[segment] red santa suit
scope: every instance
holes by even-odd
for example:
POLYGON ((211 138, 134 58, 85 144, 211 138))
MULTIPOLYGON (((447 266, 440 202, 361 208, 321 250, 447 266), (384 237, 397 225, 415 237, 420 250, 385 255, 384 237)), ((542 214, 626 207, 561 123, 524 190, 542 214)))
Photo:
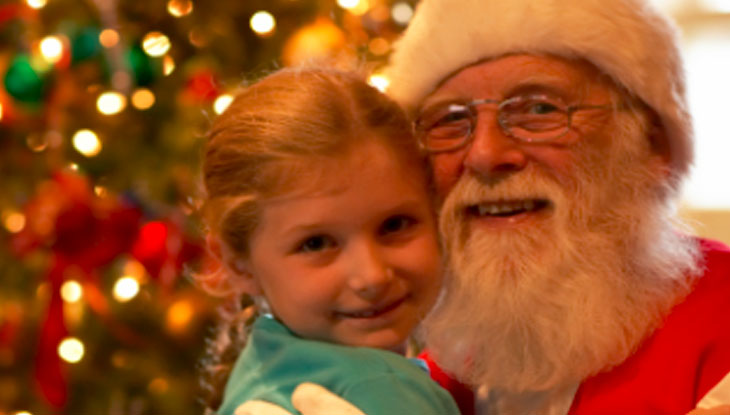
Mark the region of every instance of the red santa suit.
MULTIPOLYGON (((721 405, 730 405, 730 248, 718 242, 701 239, 704 273, 697 281, 691 293, 681 302, 674 307, 660 328, 645 341, 635 354, 613 369, 586 379, 578 386, 567 414, 574 415, 613 415, 617 414, 648 415, 683 415, 696 408, 709 408, 721 405)), ((464 415, 474 413, 469 411, 473 405, 473 397, 464 391, 464 387, 448 377, 430 362, 433 377, 453 393, 464 415)), ((550 413, 565 413, 564 409, 551 408, 550 413)))

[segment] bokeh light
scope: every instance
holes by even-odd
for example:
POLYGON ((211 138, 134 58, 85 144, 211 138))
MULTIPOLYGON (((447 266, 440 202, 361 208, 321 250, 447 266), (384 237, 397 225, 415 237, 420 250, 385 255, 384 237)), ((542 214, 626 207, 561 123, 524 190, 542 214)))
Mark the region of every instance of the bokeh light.
POLYGON ((117 31, 113 29, 103 29, 99 35, 99 41, 101 45, 107 48, 111 48, 117 45, 119 41, 120 37, 117 31))
POLYGON ((97 100, 97 108, 99 112, 105 115, 113 115, 118 113, 122 111, 126 107, 127 101, 126 97, 122 94, 118 92, 114 91, 108 91, 100 94, 97 100))
POLYGON ((146 88, 139 88, 132 93, 131 99, 132 105, 136 108, 140 110, 145 110, 150 108, 154 105, 155 101, 155 96, 152 91, 146 88))
POLYGON ((73 303, 78 302, 82 298, 83 294, 83 289, 81 285, 78 281, 74 280, 68 280, 63 283, 60 290, 61 296, 63 300, 69 303, 73 303))
POLYGON ((92 157, 97 155, 101 151, 102 145, 97 135, 93 131, 86 129, 82 129, 75 133, 72 139, 73 146, 78 152, 87 157, 92 157))
POLYGON ((401 25, 407 25, 410 21, 413 15, 413 8, 407 3, 403 2, 399 2, 394 5, 391 12, 391 16, 395 22, 401 25))
POLYGON ((26 223, 26 219, 25 215, 19 212, 12 210, 6 210, 3 214, 3 224, 7 231, 11 233, 18 233, 22 231, 25 227, 26 223))
POLYGON ((40 45, 40 50, 41 54, 46 61, 47 62, 53 64, 59 61, 63 54, 63 43, 61 39, 57 36, 47 36, 41 40, 40 45))
POLYGON ((386 91, 390 84, 390 80, 385 76, 381 74, 372 74, 368 79, 369 84, 382 92, 386 91))
POLYGON ((113 295, 116 300, 120 302, 127 302, 136 297, 139 292, 140 288, 139 283, 134 277, 130 276, 123 276, 117 280, 113 288, 113 295))
POLYGON ((167 328, 174 333, 179 333, 184 331, 191 321, 195 311, 192 305, 188 300, 183 299, 177 301, 171 305, 167 312, 166 318, 167 328))
POLYGON ((25 2, 29 5, 28 6, 34 9, 40 9, 46 6, 47 2, 47 0, 28 0, 25 2))
POLYGON ((163 75, 167 76, 171 74, 174 70, 176 66, 174 60, 171 56, 167 55, 166 54, 163 58, 163 75))
POLYGON ((266 11, 258 11, 251 17, 250 22, 250 26, 252 30, 256 33, 260 35, 267 35, 273 32, 276 26, 276 22, 274 16, 270 13, 266 11))
POLYGON ((170 0, 167 4, 167 8, 168 12, 174 17, 181 17, 185 16, 189 14, 193 11, 193 5, 192 1, 188 0, 170 0))
POLYGON ((359 16, 364 14, 370 9, 370 5, 369 0, 338 0, 337 2, 339 6, 347 10, 351 13, 359 16))
POLYGON ((233 96, 229 94, 223 94, 215 99, 213 107, 216 114, 222 114, 229 106, 233 100, 233 96))
POLYGON ((65 361, 71 363, 77 363, 82 360, 85 352, 85 348, 83 343, 78 339, 74 337, 68 337, 61 341, 58 347, 58 353, 61 358, 65 361))
POLYGON ((155 57, 160 57, 166 54, 169 50, 171 46, 171 43, 169 38, 161 32, 154 31, 146 34, 142 41, 142 47, 145 52, 150 56, 155 57))

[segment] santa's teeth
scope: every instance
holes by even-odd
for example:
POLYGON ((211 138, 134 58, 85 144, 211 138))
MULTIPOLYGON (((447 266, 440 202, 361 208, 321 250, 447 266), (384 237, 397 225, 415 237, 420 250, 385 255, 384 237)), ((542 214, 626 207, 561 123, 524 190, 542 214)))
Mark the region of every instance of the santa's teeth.
POLYGON ((480 204, 475 206, 477 214, 480 216, 513 214, 521 212, 527 212, 535 210, 538 206, 538 202, 531 200, 525 200, 527 201, 514 202, 494 203, 480 204))

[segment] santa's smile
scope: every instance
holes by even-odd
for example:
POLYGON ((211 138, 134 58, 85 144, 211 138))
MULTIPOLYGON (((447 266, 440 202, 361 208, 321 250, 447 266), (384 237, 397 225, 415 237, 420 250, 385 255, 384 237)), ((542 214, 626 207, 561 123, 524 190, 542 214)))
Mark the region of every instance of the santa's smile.
POLYGON ((520 199, 516 200, 508 200, 486 201, 470 205, 465 208, 466 217, 482 222, 486 222, 493 226, 502 224, 507 225, 511 225, 525 220, 536 219, 548 213, 552 207, 552 203, 546 199, 520 199))

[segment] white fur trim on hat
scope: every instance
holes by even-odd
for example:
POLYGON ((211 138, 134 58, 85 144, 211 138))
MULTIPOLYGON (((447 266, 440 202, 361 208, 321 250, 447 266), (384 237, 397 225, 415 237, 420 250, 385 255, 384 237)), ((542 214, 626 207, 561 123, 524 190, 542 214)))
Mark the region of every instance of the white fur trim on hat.
POLYGON ((685 94, 684 72, 674 25, 645 0, 421 0, 408 28, 396 45, 387 73, 391 81, 388 94, 412 111, 443 81, 463 68, 487 59, 513 53, 539 53, 588 60, 657 111, 669 140, 673 174, 678 183, 686 175, 692 162, 693 152, 692 122, 688 112, 685 94))

